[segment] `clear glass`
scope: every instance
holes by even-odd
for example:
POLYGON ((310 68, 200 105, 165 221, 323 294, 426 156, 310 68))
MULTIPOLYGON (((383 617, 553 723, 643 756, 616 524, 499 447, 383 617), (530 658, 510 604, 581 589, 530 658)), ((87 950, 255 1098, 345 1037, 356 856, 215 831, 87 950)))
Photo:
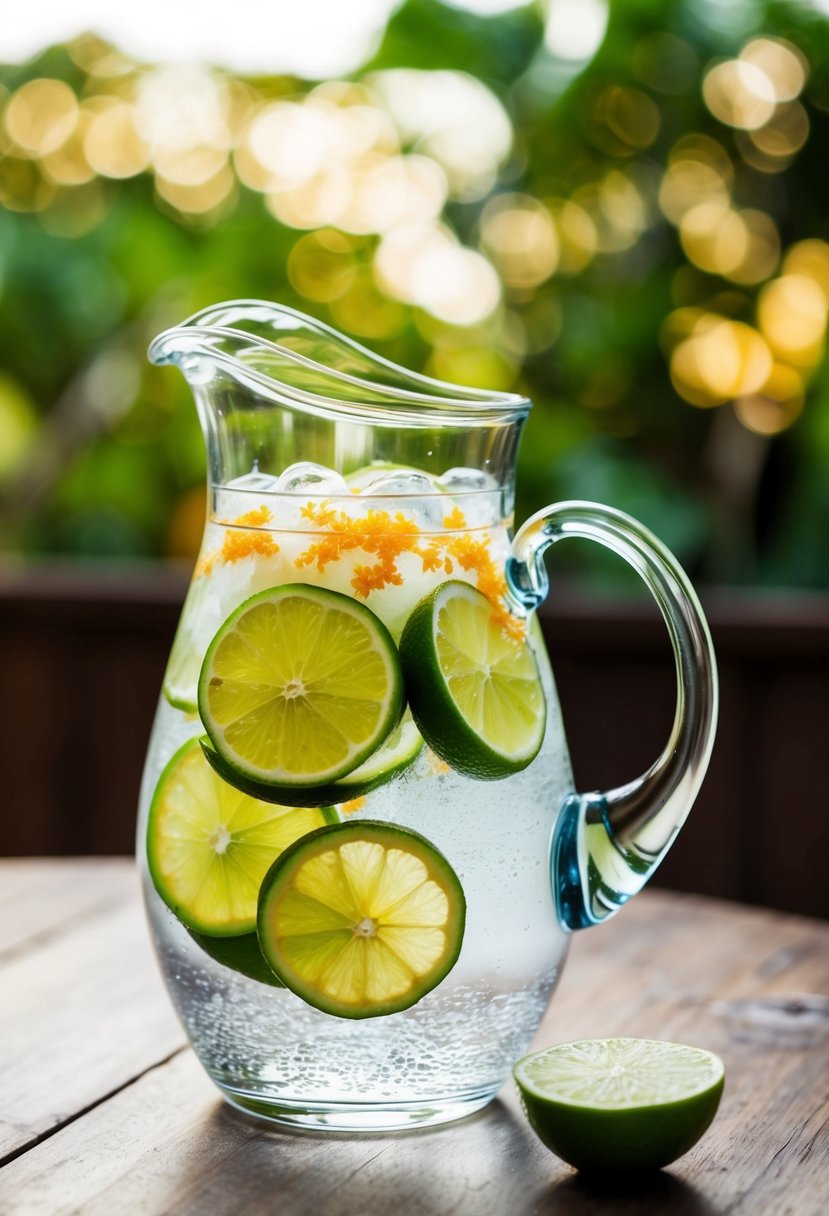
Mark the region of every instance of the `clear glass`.
POLYGON ((452 1120, 481 1107, 496 1093, 538 1026, 564 964, 570 931, 611 915, 644 881, 664 853, 692 803, 708 762, 716 715, 716 676, 706 625, 686 578, 666 552, 637 523, 595 504, 562 504, 532 517, 512 541, 515 454, 528 403, 519 397, 468 390, 412 375, 298 313, 253 300, 211 308, 154 341, 150 358, 179 365, 193 390, 209 450, 209 521, 174 646, 148 750, 139 814, 138 849, 150 921, 164 978, 196 1054, 229 1103, 286 1124, 348 1130, 388 1130, 452 1120), (259 590, 299 582, 328 588, 365 602, 397 640, 416 602, 450 576, 471 583, 520 624, 538 664, 547 705, 546 731, 540 752, 524 770, 498 781, 473 780, 454 771, 425 747, 409 770, 340 812, 348 821, 379 820, 417 830, 444 854, 462 883, 468 907, 461 956, 444 980, 407 1010, 362 1020, 334 1017, 310 1006, 288 989, 271 987, 218 963, 201 949, 158 895, 146 866, 147 814, 162 769, 182 744, 205 733, 194 704, 195 683, 206 646, 231 611, 259 590), (533 613, 547 589, 540 553, 565 535, 588 535, 617 550, 641 571, 663 609, 677 658, 678 704, 672 739, 649 773, 620 792, 575 795, 553 677, 533 613))

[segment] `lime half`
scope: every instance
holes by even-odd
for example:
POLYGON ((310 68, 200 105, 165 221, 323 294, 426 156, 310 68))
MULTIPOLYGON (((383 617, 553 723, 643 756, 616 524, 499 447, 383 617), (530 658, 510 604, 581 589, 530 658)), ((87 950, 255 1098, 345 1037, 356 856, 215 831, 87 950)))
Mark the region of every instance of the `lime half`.
POLYGON ((232 936, 254 931, 260 882, 275 858, 299 837, 337 819, 336 812, 329 808, 298 809, 257 801, 228 785, 208 766, 197 740, 190 740, 172 758, 161 774, 150 808, 147 833, 147 855, 150 874, 162 899, 188 928, 207 935, 232 936))
POLYGON ((564 1043, 527 1056, 512 1069, 529 1122, 544 1144, 565 1161, 579 1169, 624 1171, 661 1168, 688 1151, 707 1130, 717 1111, 724 1085, 724 1066, 720 1058, 707 1050, 674 1043, 642 1039, 620 1038, 564 1043))
POLYGON ((528 766, 540 750, 547 715, 544 694, 534 655, 527 643, 507 635, 495 617, 489 599, 468 584, 453 580, 445 582, 416 606, 403 631, 399 648, 411 710, 420 732, 431 748, 451 767, 471 777, 487 780, 504 778, 528 766))
POLYGON ((225 766, 241 778, 274 787, 307 788, 339 779, 364 762, 398 724, 404 708, 403 684, 396 648, 385 626, 370 610, 347 595, 303 584, 287 584, 258 593, 243 603, 220 627, 204 658, 199 683, 199 713, 212 744, 225 766))
POLYGON ((368 820, 319 829, 288 850, 274 864, 263 881, 259 903, 258 934, 263 955, 284 984, 309 1004, 328 1013, 350 1018, 364 1018, 395 1013, 416 1003, 446 976, 460 953, 465 921, 465 900, 459 880, 446 859, 423 836, 403 828, 368 820))

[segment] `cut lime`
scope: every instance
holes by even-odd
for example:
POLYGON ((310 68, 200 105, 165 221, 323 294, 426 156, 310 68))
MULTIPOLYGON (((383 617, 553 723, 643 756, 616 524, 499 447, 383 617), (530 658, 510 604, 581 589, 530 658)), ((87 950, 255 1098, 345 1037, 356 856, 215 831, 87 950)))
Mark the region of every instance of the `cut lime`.
POLYGON ((529 1122, 544 1144, 569 1164, 584 1170, 637 1170, 662 1168, 689 1150, 705 1132, 715 1116, 724 1085, 724 1067, 720 1058, 707 1050, 673 1043, 641 1039, 621 1038, 564 1043, 526 1056, 512 1069, 529 1122))
POLYGON ((195 577, 191 583, 182 611, 165 672, 163 683, 163 693, 167 701, 175 708, 191 714, 198 713, 197 699, 198 681, 205 644, 215 629, 215 623, 205 639, 202 624, 203 618, 211 612, 208 580, 204 577, 195 577))
POLYGON ((400 652, 411 709, 419 730, 433 751, 456 770, 474 778, 488 780, 504 778, 528 766, 539 751, 544 736, 546 711, 543 689, 533 651, 525 642, 510 637, 497 621, 488 598, 468 584, 453 580, 443 583, 416 606, 402 633, 400 652))
POLYGON ((284 986, 268 965, 262 954, 256 933, 252 932, 230 937, 218 937, 201 934, 189 929, 190 935, 205 953, 223 966, 256 981, 280 988, 284 986))
POLYGON ((361 797, 387 783, 410 768, 425 745, 408 711, 399 725, 370 757, 345 777, 323 785, 307 787, 287 787, 269 784, 244 777, 225 763, 207 739, 201 739, 201 745, 205 756, 219 776, 250 795, 265 801, 278 802, 284 805, 315 806, 341 803, 361 797))
POLYGON ((370 610, 347 595, 303 584, 288 584, 258 593, 243 603, 220 627, 204 658, 199 683, 199 712, 212 744, 224 764, 241 778, 275 787, 307 788, 340 779, 366 760, 398 724, 404 708, 403 682, 396 650, 387 628, 370 610))
POLYGON ((329 808, 299 809, 260 802, 224 783, 207 763, 196 740, 190 740, 173 756, 161 774, 150 809, 147 833, 147 857, 151 877, 162 899, 188 928, 212 936, 231 936, 253 932, 255 925, 260 882, 274 860, 284 849, 306 833, 337 820, 336 812, 329 808))
POLYGON ((358 767, 341 779, 325 788, 330 795, 325 801, 335 803, 346 801, 362 796, 386 784, 410 768, 424 747, 424 741, 408 710, 399 725, 388 737, 379 749, 358 767))
POLYGON ((459 880, 446 859, 423 836, 403 828, 369 820, 320 829, 287 850, 270 869, 263 882, 259 901, 258 932, 263 955, 286 986, 309 1004, 328 1013, 351 1019, 390 1014, 411 1007, 446 976, 460 953, 465 920, 465 900, 459 880))

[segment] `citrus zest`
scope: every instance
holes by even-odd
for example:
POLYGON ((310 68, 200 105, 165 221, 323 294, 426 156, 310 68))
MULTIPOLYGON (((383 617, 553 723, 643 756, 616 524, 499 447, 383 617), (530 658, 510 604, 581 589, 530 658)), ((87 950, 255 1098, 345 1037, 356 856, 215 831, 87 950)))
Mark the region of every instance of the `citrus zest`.
POLYGON ((206 555, 198 564, 195 576, 211 574, 217 562, 234 563, 252 555, 268 558, 273 556, 279 552, 279 547, 269 532, 261 531, 272 519, 272 512, 264 504, 239 516, 232 522, 234 527, 245 531, 229 531, 225 534, 221 549, 217 552, 206 555))

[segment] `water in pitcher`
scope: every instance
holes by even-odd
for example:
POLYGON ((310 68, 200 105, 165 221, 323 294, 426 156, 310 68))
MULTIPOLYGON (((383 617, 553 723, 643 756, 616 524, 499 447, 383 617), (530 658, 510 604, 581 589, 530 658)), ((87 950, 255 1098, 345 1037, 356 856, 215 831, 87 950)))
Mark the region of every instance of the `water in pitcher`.
MULTIPOLYGON (((460 881, 467 906, 461 953, 446 978, 407 1009, 365 1020, 331 1016, 288 989, 263 982, 217 960, 178 920, 156 891, 144 865, 147 903, 161 963, 180 1017, 202 1063, 229 1100, 245 1108, 301 1124, 371 1128, 453 1118, 490 1100, 513 1061, 523 1053, 540 1020, 564 959, 566 938, 553 912, 548 859, 554 811, 573 787, 553 680, 537 626, 532 620, 520 623, 536 656, 546 700, 547 720, 542 749, 528 767, 505 780, 476 781, 455 771, 417 737, 405 764, 379 787, 333 807, 340 822, 381 821, 420 833, 446 858, 460 881)), ((344 477, 325 467, 301 463, 274 477, 253 471, 214 491, 213 509, 175 642, 153 731, 142 788, 138 842, 144 841, 149 809, 163 769, 186 742, 205 735, 197 706, 197 689, 203 658, 216 632, 238 606, 268 588, 299 584, 332 590, 364 604, 383 622, 396 643, 417 602, 449 578, 475 586, 501 613, 510 521, 502 517, 502 493, 489 473, 473 469, 451 469, 439 478, 411 469, 374 465, 344 477)))

